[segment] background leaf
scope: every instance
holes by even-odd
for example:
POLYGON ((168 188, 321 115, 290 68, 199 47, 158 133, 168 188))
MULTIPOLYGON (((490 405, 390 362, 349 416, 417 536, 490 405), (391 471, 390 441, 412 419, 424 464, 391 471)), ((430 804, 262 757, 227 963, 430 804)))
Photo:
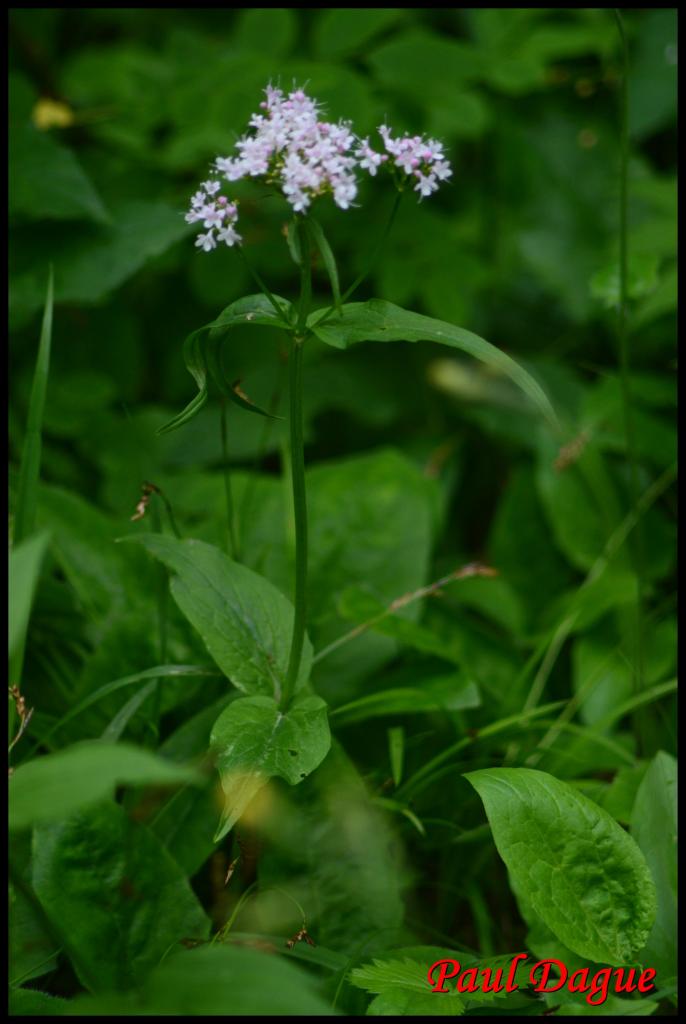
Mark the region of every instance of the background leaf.
POLYGON ((643 944, 655 917, 655 887, 644 859, 632 839, 601 809, 566 784, 540 771, 500 768, 472 772, 467 775, 484 802, 498 850, 537 913, 556 936, 578 954, 592 960, 619 965, 631 962, 643 944))
POLYGON ((151 832, 130 820, 121 806, 103 804, 88 812, 82 812, 59 824, 37 828, 34 834, 33 885, 44 910, 61 938, 78 975, 89 990, 99 992, 130 988, 139 981, 182 939, 205 939, 210 923, 178 866, 151 832))
MULTIPOLYGON (((269 695, 279 700, 285 676, 292 628, 293 608, 273 585, 250 570, 234 562, 218 550, 199 541, 178 541, 169 537, 149 534, 135 539, 177 574, 172 581, 172 593, 180 608, 200 634, 209 651, 219 666, 236 687, 247 693, 269 695)), ((308 680, 312 655, 311 646, 306 638, 296 687, 302 688, 308 680)))
POLYGON ((112 794, 116 785, 127 784, 139 785, 154 784, 168 785, 200 781, 194 771, 172 764, 148 751, 135 748, 129 745, 98 742, 85 742, 70 747, 66 750, 22 764, 13 773, 10 780, 10 829, 20 829, 45 822, 65 818, 79 808, 93 804, 112 794))

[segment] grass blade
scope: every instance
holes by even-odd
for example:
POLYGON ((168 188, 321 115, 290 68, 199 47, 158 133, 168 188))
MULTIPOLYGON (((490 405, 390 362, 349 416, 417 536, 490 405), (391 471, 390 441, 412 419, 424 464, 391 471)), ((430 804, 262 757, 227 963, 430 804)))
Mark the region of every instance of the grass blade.
POLYGON ((38 355, 34 375, 31 393, 26 434, 23 448, 14 518, 13 543, 17 544, 33 533, 36 519, 37 499, 41 457, 41 436, 50 361, 53 315, 53 270, 50 266, 38 355))

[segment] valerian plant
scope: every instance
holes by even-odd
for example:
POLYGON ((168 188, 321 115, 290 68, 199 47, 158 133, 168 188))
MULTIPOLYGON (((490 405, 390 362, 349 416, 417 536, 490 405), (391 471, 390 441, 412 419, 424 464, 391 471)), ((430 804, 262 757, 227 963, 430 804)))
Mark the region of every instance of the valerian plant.
MULTIPOLYGON (((187 426, 216 395, 220 401, 227 536, 226 551, 190 532, 158 485, 147 482, 132 520, 151 523, 115 551, 134 566, 90 581, 87 548, 60 534, 55 549, 85 608, 97 607, 96 649, 113 609, 148 623, 157 589, 160 664, 84 690, 55 718, 22 694, 28 616, 42 566, 52 556, 51 535, 36 518, 42 418, 50 355, 54 279, 50 278, 15 511, 11 574, 18 582, 10 627, 10 755, 21 762, 10 769, 11 891, 17 946, 12 982, 17 1013, 66 1013, 66 1006, 30 986, 67 954, 80 1013, 335 1013, 342 1003, 372 1015, 457 1015, 492 1010, 537 1015, 544 1011, 521 952, 496 956, 519 941, 495 934, 473 864, 488 872, 497 852, 526 931, 526 947, 575 979, 545 992, 552 1012, 653 1012, 658 1001, 637 1001, 651 989, 611 988, 610 974, 656 969, 662 997, 672 997, 675 980, 675 871, 663 838, 675 836, 675 761, 665 751, 640 761, 613 725, 675 689, 658 675, 615 700, 615 681, 588 630, 611 609, 630 633, 629 567, 610 563, 672 476, 668 470, 641 494, 636 464, 631 467, 632 508, 625 520, 609 514, 610 530, 575 531, 580 482, 613 509, 617 504, 589 428, 581 431, 530 371, 476 333, 378 298, 353 302, 355 292, 382 262, 409 203, 427 204, 461 177, 441 140, 379 124, 376 135, 358 134, 352 121, 333 121, 304 87, 268 87, 233 151, 217 157, 190 198, 184 221, 198 232, 184 259, 203 262, 228 249, 256 287, 185 337, 183 356, 198 393, 158 431, 164 435, 187 426), (312 576, 329 572, 329 551, 319 551, 317 467, 306 474, 304 416, 308 347, 328 346, 338 367, 356 344, 430 342, 464 353, 507 382, 507 402, 535 438, 540 492, 567 513, 555 519, 558 545, 585 576, 577 591, 552 590, 560 599, 534 625, 511 632, 516 652, 533 648, 528 664, 491 683, 499 652, 472 678, 473 664, 497 634, 463 634, 455 643, 439 629, 401 616, 407 605, 441 593, 458 580, 504 586, 489 605, 499 624, 524 617, 497 569, 474 561, 426 586, 427 577, 392 574, 384 597, 357 584, 370 563, 323 594, 341 612, 332 635, 324 635, 312 576), (257 327, 287 346, 289 435, 280 460, 292 523, 292 558, 279 546, 280 572, 252 557, 234 514, 232 488, 246 483, 228 472, 226 405, 269 424, 277 409, 253 403, 230 371, 235 329, 257 327), (435 905, 456 893, 472 912, 479 951, 409 944, 437 923, 415 925, 386 813, 397 813, 427 856, 435 905), (362 695, 356 685, 367 676, 348 667, 355 684, 338 703, 315 672, 365 631, 420 656, 400 685, 391 671, 362 695), (249 251, 253 225, 237 183, 250 194, 275 197, 285 220, 277 242, 300 291, 288 298, 272 289, 249 251), (388 220, 354 280, 338 254, 337 223, 368 201, 369 177, 387 186, 388 220), (371 794, 336 741, 339 729, 386 717, 390 778, 383 764, 371 794), (257 888, 296 906, 299 926, 277 935, 234 935, 233 924, 257 888), (169 699, 183 723, 168 736, 163 731, 162 680, 188 682, 210 676, 217 699, 200 708, 169 699), (69 745, 73 720, 129 686, 137 688, 98 738, 69 745), (577 631, 572 699, 540 701, 558 651, 577 631), (325 995, 309 974, 271 954, 277 949, 333 974, 325 995), (119 740, 148 697, 149 720, 135 722, 156 751, 119 740), (417 763, 419 742, 432 743, 440 725, 454 726, 458 737, 417 763), (169 664, 172 645, 197 654, 199 637, 213 665, 169 664), (481 691, 494 699, 477 728, 466 728, 462 712, 480 705, 481 691), (598 705, 586 728, 569 721, 591 689, 598 705), (244 889, 227 915, 226 890, 239 863, 244 889), (327 304, 314 304, 313 273, 326 271, 327 304), (601 1003, 586 998, 588 978, 605 974, 601 1003), (213 892, 209 902, 194 890, 203 865, 213 892), (395 717, 403 716, 427 730, 409 737, 395 717), (479 650, 472 661, 456 651, 460 641, 479 650), (172 532, 163 532, 157 503, 163 503, 172 532), (508 989, 475 981, 507 976, 508 989), (582 773, 557 771, 566 758, 582 773), (604 778, 606 763, 618 772, 611 783, 604 778), (341 633, 341 618, 358 624, 341 633)), ((388 473, 368 502, 394 477, 393 516, 407 506, 407 530, 384 551, 401 563, 414 541, 413 469, 392 452, 334 467, 329 505, 370 478, 388 473)), ((507 539, 519 546, 519 529, 539 530, 533 490, 518 488, 507 539)), ((66 494, 46 487, 47 526, 57 529, 79 511, 66 494)), ((361 502, 345 529, 363 547, 367 506, 361 502)), ((619 292, 622 321, 626 312, 626 216, 619 292)), ((463 945, 446 916, 435 940, 463 945)), ((92 533, 106 551, 115 536, 98 519, 92 533)), ((625 672, 624 651, 612 651, 612 666, 625 672)), ((428 490, 420 510, 427 524, 433 514, 428 490)), ((127 617, 110 646, 127 641, 127 617)), ((373 549, 386 524, 378 511, 373 549)), ((251 473, 249 487, 275 484, 251 473)), ((434 238, 417 236, 416 247, 432 246, 434 238)), ((538 540, 524 545, 523 563, 538 540)), ((629 372, 624 335, 622 369, 629 372)))
POLYGON ((539 384, 519 365, 483 339, 459 327, 410 312, 379 299, 360 303, 347 302, 364 278, 359 276, 341 295, 339 272, 332 247, 314 213, 318 203, 331 199, 342 212, 354 205, 360 190, 358 172, 387 175, 396 194, 383 242, 398 211, 400 196, 409 191, 419 202, 433 194, 453 173, 441 142, 418 135, 395 136, 387 124, 379 126, 381 150, 355 135, 349 121, 326 122, 320 105, 300 87, 287 94, 270 84, 246 134, 236 142, 237 156, 217 157, 210 176, 192 196, 186 222, 202 225, 195 244, 207 254, 221 244, 242 249, 237 200, 226 194, 233 182, 248 177, 281 193, 294 214, 287 231, 287 250, 299 271, 300 293, 295 303, 274 295, 256 271, 252 271, 261 293, 236 300, 211 323, 192 333, 185 343, 186 365, 200 388, 197 396, 163 431, 181 427, 202 409, 212 380, 220 395, 260 414, 224 376, 221 348, 231 327, 241 324, 267 325, 285 333, 289 340, 289 457, 295 526, 295 574, 292 604, 267 580, 207 544, 148 534, 139 541, 173 572, 172 592, 180 609, 198 630, 215 661, 244 696, 228 705, 214 724, 210 741, 227 799, 215 840, 223 839, 267 780, 277 775, 294 786, 316 769, 327 755, 331 743, 325 702, 313 693, 309 681, 313 652, 307 633, 307 588, 308 532, 303 431, 303 351, 312 336, 340 350, 360 341, 434 341, 462 350, 509 375, 530 398, 554 430, 559 429, 553 408, 539 384), (331 306, 312 310, 312 261, 316 252, 322 258, 331 288, 331 306))

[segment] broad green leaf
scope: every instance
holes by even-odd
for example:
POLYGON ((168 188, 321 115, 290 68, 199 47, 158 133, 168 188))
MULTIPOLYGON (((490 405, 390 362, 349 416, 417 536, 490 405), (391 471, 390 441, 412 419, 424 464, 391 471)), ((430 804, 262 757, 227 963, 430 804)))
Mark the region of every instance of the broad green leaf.
POLYGON ((40 471, 43 419, 50 363, 53 317, 53 270, 51 265, 49 272, 46 297, 39 346, 32 387, 29 407, 28 420, 22 455, 14 517, 13 540, 18 543, 27 538, 34 530, 36 516, 38 485, 40 471))
POLYGON ((57 825, 37 827, 33 841, 33 886, 38 897, 84 985, 94 993, 129 988, 142 980, 174 946, 184 939, 202 940, 208 936, 209 921, 181 870, 153 833, 132 821, 121 806, 107 802, 87 812, 80 812, 57 825))
POLYGON ((222 1016, 286 1016, 300 1017, 333 1015, 335 1011, 320 992, 315 978, 301 967, 270 953, 239 946, 207 945, 199 948, 171 955, 152 971, 139 991, 127 997, 90 997, 73 1001, 70 1005, 71 1012, 81 1015, 99 1015, 222 1016))
POLYGON ((107 224, 110 217, 92 183, 71 151, 56 140, 52 135, 27 124, 16 128, 10 135, 9 169, 10 183, 9 196, 11 213, 36 222, 47 219, 70 220, 84 219, 107 224))
POLYGON ((10 552, 9 567, 9 655, 11 659, 23 641, 28 625, 34 594, 50 535, 44 531, 12 547, 10 552))
POLYGON ((647 861, 657 888, 657 916, 644 950, 639 954, 645 965, 657 970, 658 985, 667 983, 676 976, 677 889, 677 761, 670 755, 661 750, 652 761, 638 790, 631 817, 631 832, 647 861))
POLYGON ((541 771, 501 768, 471 772, 466 775, 483 800, 496 845, 512 876, 546 926, 576 954, 598 962, 620 965, 632 962, 645 942, 655 917, 655 887, 641 851, 631 837, 602 809, 568 785, 541 771))
POLYGON ((389 302, 374 299, 364 303, 352 303, 344 305, 342 316, 317 328, 316 323, 322 316, 321 310, 311 315, 307 324, 318 338, 333 347, 346 348, 355 343, 367 341, 385 342, 400 341, 412 342, 431 341, 453 347, 465 352, 512 379, 538 408, 553 430, 559 430, 558 420, 547 396, 539 384, 521 366, 499 349, 473 333, 445 322, 407 311, 389 302))
POLYGON ((226 799, 222 820, 215 836, 216 843, 229 832, 255 794, 272 777, 277 776, 296 786, 319 765, 328 752, 331 744, 325 702, 314 695, 297 700, 286 712, 281 712, 276 702, 268 697, 257 696, 239 699, 224 710, 213 726, 209 746, 215 757, 226 799))
POLYGON ((41 823, 62 819, 78 809, 112 796, 117 785, 176 785, 180 783, 201 781, 194 771, 169 763, 151 752, 124 744, 115 744, 96 741, 85 741, 59 752, 38 758, 20 765, 10 777, 9 788, 10 813, 9 824, 11 830, 23 829, 41 823))
MULTIPOLYGON (((208 650, 221 669, 237 688, 249 694, 269 695, 279 702, 287 668, 293 621, 293 608, 289 601, 267 580, 232 560, 217 548, 196 540, 180 541, 164 535, 150 533, 133 538, 174 573, 170 588, 178 606, 201 636, 208 650)), ((296 688, 305 686, 309 678, 312 659, 312 646, 306 637, 296 688)))

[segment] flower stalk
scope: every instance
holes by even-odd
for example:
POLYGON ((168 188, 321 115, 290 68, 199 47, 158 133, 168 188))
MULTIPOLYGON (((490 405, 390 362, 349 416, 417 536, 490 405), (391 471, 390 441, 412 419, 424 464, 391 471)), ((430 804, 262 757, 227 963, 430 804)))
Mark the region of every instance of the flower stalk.
POLYGON ((280 706, 283 712, 291 703, 300 666, 306 626, 307 600, 307 514, 304 455, 303 412, 303 351, 307 333, 307 320, 310 312, 312 292, 311 269, 311 241, 306 218, 298 218, 298 229, 300 248, 300 292, 296 327, 293 333, 289 364, 289 388, 290 462, 295 528, 295 563, 294 612, 293 629, 289 659, 280 706))

